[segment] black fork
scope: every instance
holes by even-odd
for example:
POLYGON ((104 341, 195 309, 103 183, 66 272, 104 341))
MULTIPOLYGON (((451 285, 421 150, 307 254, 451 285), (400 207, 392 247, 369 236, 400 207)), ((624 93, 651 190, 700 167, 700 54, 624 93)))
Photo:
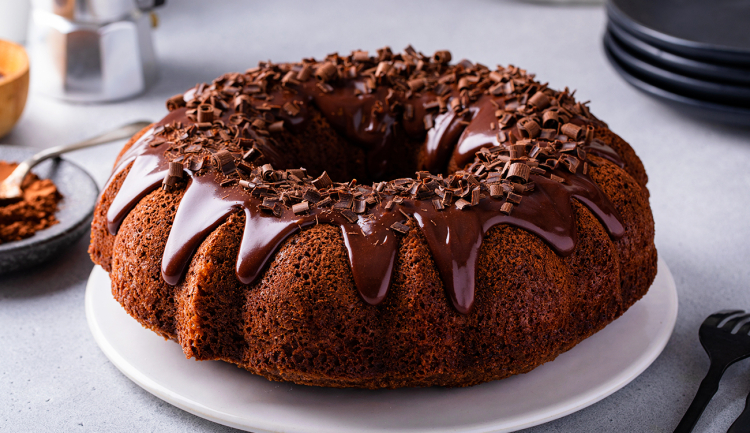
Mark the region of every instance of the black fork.
POLYGON ((750 393, 747 398, 745 408, 739 417, 735 421, 726 433, 746 433, 750 432, 750 393))
POLYGON ((693 401, 677 427, 674 433, 686 433, 691 432, 707 405, 718 389, 720 379, 727 368, 734 363, 750 356, 750 315, 741 310, 723 311, 709 316, 702 324, 699 331, 700 341, 710 358, 710 368, 702 382, 693 401))

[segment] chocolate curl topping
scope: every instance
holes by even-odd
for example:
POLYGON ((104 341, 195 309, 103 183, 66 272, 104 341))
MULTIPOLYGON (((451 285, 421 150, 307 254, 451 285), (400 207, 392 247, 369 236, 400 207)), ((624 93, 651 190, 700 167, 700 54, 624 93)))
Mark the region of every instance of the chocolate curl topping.
POLYGON ((251 162, 256 159, 260 156, 260 152, 254 147, 253 147, 244 154, 243 153, 242 159, 247 162, 251 162))
POLYGON ((530 172, 530 167, 523 163, 514 163, 510 165, 507 177, 510 178, 515 178, 520 181, 524 182, 528 181, 528 179, 530 172))
POLYGON ((299 83, 296 79, 297 74, 293 71, 288 71, 282 79, 282 84, 287 85, 295 84, 299 84, 299 83))
POLYGON ((307 201, 303 201, 292 206, 292 211, 296 214, 301 214, 307 212, 309 209, 309 204, 307 201))
POLYGON ((312 66, 309 64, 305 64, 302 68, 297 75, 297 80, 304 82, 306 81, 312 76, 313 70, 312 66))
POLYGON ((505 78, 502 74, 496 71, 493 71, 489 73, 489 77, 493 82, 497 83, 503 81, 505 78))
POLYGON ((323 82, 327 82, 334 81, 338 76, 338 71, 336 67, 332 62, 326 62, 321 65, 315 70, 315 77, 319 80, 323 82))
POLYGON ((268 131, 271 132, 283 132, 284 130, 284 122, 283 120, 279 120, 270 124, 268 127, 268 131))
POLYGON ((355 61, 362 62, 369 61, 369 55, 368 51, 354 51, 352 55, 352 59, 355 61))
POLYGON ((559 121, 559 116, 557 112, 553 111, 546 111, 543 115, 543 127, 549 129, 557 129, 559 121))
POLYGON ((530 120, 518 125, 518 129, 521 133, 524 138, 535 138, 541 133, 541 128, 538 123, 532 120, 530 120))
POLYGON ((375 74, 376 77, 382 77, 388 73, 388 72, 391 68, 391 64, 388 62, 380 62, 377 67, 375 74))
POLYGON ((226 150, 220 150, 213 155, 215 161, 220 170, 226 175, 231 173, 236 170, 236 166, 234 162, 234 158, 232 154, 226 150))
POLYGON ((213 122, 214 114, 214 109, 212 105, 206 104, 201 104, 198 108, 197 119, 199 123, 209 123, 213 122))
POLYGON ((511 145, 510 150, 510 158, 513 159, 517 159, 522 157, 526 155, 526 145, 521 144, 517 144, 515 145, 511 145))
POLYGON ((271 164, 264 164, 261 168, 262 178, 267 181, 274 181, 275 175, 274 169, 273 168, 271 164))
POLYGON ((182 94, 178 94, 173 96, 167 100, 166 104, 167 108, 169 111, 173 111, 177 109, 177 108, 184 107, 186 104, 182 94))
POLYGON ((437 63, 442 64, 446 64, 450 62, 452 58, 450 51, 446 50, 436 51, 433 57, 433 60, 437 63))
POLYGON ((390 228, 395 231, 402 234, 406 234, 409 232, 410 228, 409 226, 405 224, 405 220, 404 222, 396 222, 391 225, 390 228))
POLYGON ((319 189, 323 189, 328 187, 332 185, 332 182, 328 174, 324 171, 317 179, 313 181, 313 185, 317 188, 319 189))
POLYGON ((282 107, 282 108, 287 114, 291 116, 295 116, 299 114, 300 113, 300 109, 297 105, 290 102, 286 102, 282 107))
POLYGON ((183 176, 183 167, 182 163, 178 162, 170 162, 169 165, 168 176, 178 178, 176 179, 181 179, 183 176))
POLYGON ((538 91, 529 99, 528 104, 534 107, 539 110, 542 110, 548 107, 550 103, 548 96, 544 92, 538 91))
POLYGON ((590 144, 593 139, 595 130, 594 126, 590 125, 586 125, 585 138, 585 142, 586 144, 590 144))
POLYGON ((565 123, 561 128, 561 132, 572 139, 577 141, 582 139, 583 131, 581 127, 577 125, 570 123, 565 123))
POLYGON ((514 205, 506 201, 501 207, 500 211, 505 214, 508 215, 512 212, 513 206, 514 205))
POLYGON ((170 162, 168 170, 166 175, 162 183, 162 189, 165 191, 171 191, 177 183, 179 181, 183 178, 183 166, 181 162, 170 162))
POLYGON ((414 78, 416 79, 409 80, 407 84, 412 91, 418 91, 425 86, 425 82, 424 78, 414 78))

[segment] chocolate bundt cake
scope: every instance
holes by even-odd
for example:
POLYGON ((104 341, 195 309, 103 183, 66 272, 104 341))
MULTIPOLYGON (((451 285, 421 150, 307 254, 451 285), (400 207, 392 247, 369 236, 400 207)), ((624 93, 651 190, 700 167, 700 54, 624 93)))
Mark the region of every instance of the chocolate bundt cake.
POLYGON ((122 151, 96 208, 90 248, 91 259, 110 273, 113 294, 131 316, 158 334, 179 342, 188 358, 228 361, 268 379, 331 387, 391 388, 413 386, 467 386, 526 372, 564 352, 613 321, 646 293, 655 276, 657 255, 644 168, 632 149, 568 91, 554 91, 517 66, 490 68, 465 60, 453 64, 447 50, 426 56, 410 47, 398 55, 385 47, 372 56, 363 51, 292 63, 264 63, 243 73, 230 73, 167 100, 168 116, 132 138, 122 151))

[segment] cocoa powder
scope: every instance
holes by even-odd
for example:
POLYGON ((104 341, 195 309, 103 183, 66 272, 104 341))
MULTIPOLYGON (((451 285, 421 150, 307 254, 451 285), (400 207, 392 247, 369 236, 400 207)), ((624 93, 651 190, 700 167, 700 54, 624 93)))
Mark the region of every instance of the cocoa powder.
MULTIPOLYGON (((31 236, 38 231, 49 227, 59 222, 54 215, 57 210, 58 204, 62 197, 54 183, 48 179, 39 179, 34 173, 29 173, 22 184, 23 194, 23 200, 8 205, 0 206, 0 244, 20 240, 31 236)), ((0 181, 8 177, 18 164, 0 161, 0 181)))

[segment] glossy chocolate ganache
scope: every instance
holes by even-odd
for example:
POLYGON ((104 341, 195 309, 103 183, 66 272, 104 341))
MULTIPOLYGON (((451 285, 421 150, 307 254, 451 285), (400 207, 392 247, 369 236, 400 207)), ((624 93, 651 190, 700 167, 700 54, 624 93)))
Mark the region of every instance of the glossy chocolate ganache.
POLYGON ((243 73, 231 73, 168 100, 169 115, 156 124, 123 154, 111 178, 124 169, 130 169, 106 216, 109 230, 114 235, 127 214, 141 199, 156 188, 184 193, 168 238, 162 262, 162 276, 171 286, 179 283, 194 252, 206 236, 235 212, 245 212, 245 225, 236 267, 237 278, 244 284, 253 284, 285 239, 304 228, 320 223, 340 226, 356 286, 365 302, 376 305, 387 296, 400 236, 415 228, 423 233, 453 305, 460 313, 470 313, 474 301, 475 265, 484 234, 496 224, 511 224, 536 234, 560 255, 571 254, 577 242, 575 218, 571 202, 574 198, 590 209, 614 239, 625 232, 615 208, 588 175, 592 154, 623 165, 615 151, 594 138, 594 128, 604 126, 569 91, 554 91, 514 66, 492 69, 465 60, 451 65, 451 54, 445 50, 428 57, 410 47, 398 55, 385 47, 372 56, 360 50, 348 56, 328 55, 325 60, 278 64, 264 63, 243 73), (321 161, 309 156, 325 150, 326 140, 311 141, 307 155, 286 145, 289 136, 298 134, 316 119, 315 111, 350 145, 354 156, 350 162, 321 161))

